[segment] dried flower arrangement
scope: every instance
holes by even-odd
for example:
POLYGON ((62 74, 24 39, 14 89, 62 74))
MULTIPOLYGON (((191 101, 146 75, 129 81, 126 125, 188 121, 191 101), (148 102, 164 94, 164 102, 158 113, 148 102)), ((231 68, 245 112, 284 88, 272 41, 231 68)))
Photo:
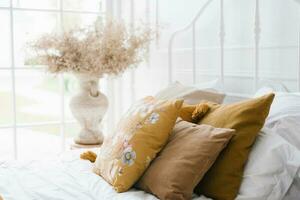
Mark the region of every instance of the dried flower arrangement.
POLYGON ((151 29, 140 26, 130 30, 121 22, 119 22, 110 20, 104 24, 98 22, 93 26, 82 29, 77 29, 61 34, 47 34, 38 39, 31 44, 32 49, 36 52, 36 58, 38 59, 38 63, 48 66, 48 71, 54 73, 69 72, 96 76, 100 77, 105 74, 112 75, 116 75, 121 73, 131 67, 137 66, 143 59, 147 50, 147 47, 152 38, 152 33, 151 29))
POLYGON ((36 53, 36 61, 41 64, 48 66, 48 71, 55 73, 71 72, 78 78, 81 90, 70 102, 70 107, 73 114, 81 126, 81 130, 78 135, 74 140, 77 144, 99 144, 103 142, 103 135, 100 129, 99 125, 103 118, 108 108, 108 100, 106 96, 99 91, 99 80, 104 74, 111 75, 117 75, 123 72, 128 68, 136 66, 142 61, 147 50, 148 45, 152 37, 152 32, 150 28, 145 28, 139 27, 132 29, 127 28, 123 23, 110 20, 103 24, 96 22, 95 25, 84 29, 77 29, 61 34, 53 34, 45 35, 34 42, 31 46, 36 53))

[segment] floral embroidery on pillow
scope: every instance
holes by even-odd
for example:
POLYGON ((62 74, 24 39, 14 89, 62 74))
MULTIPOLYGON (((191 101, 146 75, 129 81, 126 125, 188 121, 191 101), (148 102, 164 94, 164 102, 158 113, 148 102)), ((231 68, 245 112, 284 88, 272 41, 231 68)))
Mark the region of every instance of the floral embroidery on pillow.
POLYGON ((139 115, 140 117, 144 117, 151 113, 155 108, 157 104, 158 106, 157 102, 153 101, 155 100, 151 98, 148 98, 141 100, 136 103, 125 113, 124 117, 125 119, 132 116, 139 115))
MULTIPOLYGON (((133 137, 137 130, 141 128, 146 124, 156 124, 159 120, 160 116, 159 113, 153 111, 159 104, 151 99, 149 101, 145 101, 145 100, 137 102, 134 106, 131 107, 121 120, 122 122, 117 129, 116 135, 112 138, 108 139, 111 145, 106 145, 106 147, 113 146, 116 148, 101 148, 102 155, 109 160, 111 160, 113 166, 110 171, 109 176, 110 174, 110 180, 114 180, 118 176, 122 176, 122 168, 125 166, 129 167, 133 165, 137 156, 135 151, 130 143, 131 138, 133 137), (127 123, 130 121, 130 117, 136 116, 138 114, 139 120, 135 120, 131 123, 127 123), (126 129, 127 129, 125 132, 124 128, 123 123, 130 124, 126 129), (146 118, 145 117, 150 114, 150 116, 146 118)), ((145 164, 147 167, 152 159, 148 156, 145 161, 145 164)))
POLYGON ((123 150, 122 158, 121 159, 123 164, 131 166, 134 162, 134 161, 136 158, 136 153, 132 148, 130 145, 128 148, 127 146, 127 148, 123 150))
POLYGON ((159 119, 159 114, 154 112, 155 113, 152 113, 148 119, 148 120, 151 124, 155 124, 159 119))
MULTIPOLYGON (((99 158, 95 166, 101 170, 95 170, 96 173, 102 176, 118 190, 116 191, 124 191, 129 184, 130 180, 137 179, 144 169, 146 169, 154 158, 161 145, 159 143, 164 143, 168 136, 169 132, 163 130, 163 134, 154 134, 158 131, 152 131, 153 128, 156 129, 162 126, 161 123, 171 112, 178 113, 180 108, 178 108, 174 106, 173 102, 162 101, 158 101, 151 97, 147 97, 133 105, 123 116, 117 126, 113 135, 105 139, 97 158, 99 158), (146 148, 140 145, 144 136, 151 138, 146 145, 151 145, 152 140, 158 141, 153 146, 157 149, 150 149, 145 150, 146 148), (136 174, 132 172, 137 171, 136 174)), ((171 118, 174 116, 173 122, 175 123, 175 119, 178 115, 173 114, 171 118)), ((172 120, 168 120, 166 125, 163 123, 164 126, 171 126, 167 124, 172 120)), ((182 102, 180 102, 180 107, 181 107, 182 102)))

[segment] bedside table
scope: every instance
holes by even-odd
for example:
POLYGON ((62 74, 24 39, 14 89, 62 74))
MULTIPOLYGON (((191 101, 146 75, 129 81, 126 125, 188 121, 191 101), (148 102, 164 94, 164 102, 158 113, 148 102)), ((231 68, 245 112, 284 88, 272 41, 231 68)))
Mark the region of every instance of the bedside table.
POLYGON ((96 145, 86 145, 73 143, 71 145, 70 143, 70 148, 71 150, 78 149, 87 149, 100 148, 102 144, 96 145))

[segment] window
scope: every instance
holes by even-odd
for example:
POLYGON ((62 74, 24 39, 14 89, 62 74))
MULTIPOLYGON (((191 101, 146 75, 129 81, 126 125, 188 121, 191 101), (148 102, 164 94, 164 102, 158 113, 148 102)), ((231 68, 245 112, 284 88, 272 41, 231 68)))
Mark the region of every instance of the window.
MULTIPOLYGON (((64 150, 78 133, 79 127, 72 115, 69 108, 69 101, 77 90, 77 80, 70 74, 55 76, 45 72, 44 67, 35 64, 35 60, 31 58, 28 43, 44 33, 59 32, 82 26, 90 25, 99 18, 104 19, 106 14, 122 19, 130 26, 136 23, 144 22, 152 26, 158 27, 158 0, 28 0, 0 0, 0 23, 1 27, 0 40, 0 158, 34 158, 47 155, 54 155, 64 150)), ((150 67, 151 62, 142 63, 139 69, 126 72, 123 76, 100 79, 100 90, 108 96, 110 106, 103 122, 104 134, 110 134, 121 113, 129 107, 134 100, 143 96, 153 94, 153 88, 160 86, 162 84, 149 84, 152 80, 150 76, 145 78, 144 74, 156 74, 160 67, 150 67)), ((150 53, 151 60, 158 60, 154 53, 150 53)), ((158 41, 149 48, 155 50, 158 46, 158 41)), ((151 66, 156 66, 156 63, 152 62, 151 66)))
POLYGON ((105 5, 105 2, 100 0, 44 0, 40 1, 32 0, 0 0, 0 22, 1 26, 0 49, 0 158, 24 158, 41 156, 45 153, 49 155, 58 153, 64 149, 68 140, 77 133, 78 127, 68 108, 68 103, 72 94, 76 87, 76 82, 72 76, 66 75, 55 77, 47 73, 43 70, 43 66, 38 66, 30 59, 30 52, 27 47, 29 42, 41 34, 53 32, 58 32, 78 26, 83 26, 92 24, 97 18, 103 17, 105 5))

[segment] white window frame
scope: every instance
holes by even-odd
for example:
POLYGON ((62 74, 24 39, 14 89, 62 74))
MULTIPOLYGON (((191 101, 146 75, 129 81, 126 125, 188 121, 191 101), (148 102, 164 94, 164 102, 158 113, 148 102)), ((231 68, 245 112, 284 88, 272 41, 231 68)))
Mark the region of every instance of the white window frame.
MULTIPOLYGON (((63 0, 59 0, 59 9, 45 9, 14 7, 13 4, 13 0, 9 0, 9 7, 0 7, 0 10, 4 10, 9 11, 10 19, 9 25, 10 27, 10 45, 11 67, 4 67, 0 68, 0 71, 11 71, 11 78, 12 100, 12 105, 13 119, 11 124, 5 125, 0 125, 0 129, 12 129, 13 133, 12 137, 13 149, 13 155, 14 159, 18 159, 18 128, 28 128, 45 126, 54 125, 60 125, 61 145, 61 151, 64 151, 66 146, 66 139, 65 130, 66 124, 70 124, 77 123, 74 121, 67 121, 65 118, 65 104, 64 77, 62 73, 59 77, 60 81, 59 86, 60 84, 60 120, 58 121, 45 122, 33 123, 17 123, 16 97, 16 79, 15 72, 18 70, 42 70, 42 67, 15 67, 15 51, 14 47, 15 43, 14 32, 14 11, 48 12, 53 13, 59 13, 59 18, 60 28, 62 32, 64 29, 63 21, 64 13, 87 14, 105 15, 106 13, 102 12, 84 11, 64 9, 63 6, 63 0)), ((111 0, 106 0, 106 6, 111 0)), ((106 8, 106 12, 109 12, 108 5, 106 8)))
MULTIPOLYGON (((11 67, 4 67, 0 68, 0 71, 11 71, 12 105, 13 119, 11 124, 5 125, 0 125, 0 129, 12 129, 13 133, 12 135, 13 153, 14 160, 18 158, 18 128, 27 128, 40 127, 52 125, 56 125, 60 126, 61 146, 61 151, 64 151, 66 147, 66 141, 65 128, 67 124, 75 124, 77 121, 67 121, 65 115, 65 105, 64 76, 62 73, 59 77, 60 83, 59 82, 60 92, 60 120, 57 121, 29 123, 17 123, 16 96, 16 79, 15 72, 18 70, 43 70, 43 67, 15 67, 15 51, 14 46, 15 42, 14 33, 14 11, 23 11, 57 13, 59 14, 59 22, 61 26, 59 30, 64 31, 63 18, 65 13, 86 14, 92 14, 101 15, 105 17, 113 17, 122 18, 122 0, 101 0, 104 2, 105 12, 82 11, 76 10, 64 9, 63 6, 64 0, 59 0, 59 9, 30 8, 16 7, 13 6, 13 0, 9 0, 9 6, 5 7, 0 6, 0 10, 4 10, 9 11, 10 19, 9 25, 10 27, 10 43, 11 67)), ((146 24, 151 24, 150 19, 150 2, 155 3, 155 21, 154 23, 157 29, 159 26, 159 0, 146 0, 145 11, 146 24)), ((112 100, 111 104, 119 104, 120 109, 122 110, 122 102, 114 102, 114 93, 113 80, 109 78, 107 80, 108 98, 112 100)), ((106 129, 111 130, 114 123, 114 113, 115 111, 114 106, 110 106, 107 115, 106 129)), ((130 23, 133 25, 135 18, 134 12, 136 0, 128 0, 127 3, 130 3, 130 23)), ((135 73, 131 72, 131 82, 130 84, 132 101, 134 100, 135 94, 135 73)), ((119 93, 122 87, 122 80, 118 79, 119 87, 119 93)), ((158 47, 158 37, 156 41, 158 47)))

